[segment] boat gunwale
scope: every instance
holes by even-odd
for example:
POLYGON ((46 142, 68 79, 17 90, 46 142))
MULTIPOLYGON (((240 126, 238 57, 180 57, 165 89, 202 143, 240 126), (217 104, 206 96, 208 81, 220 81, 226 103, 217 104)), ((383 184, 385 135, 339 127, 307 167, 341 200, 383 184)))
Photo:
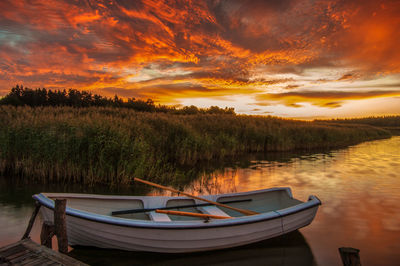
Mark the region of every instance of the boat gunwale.
MULTIPOLYGON (((150 221, 135 219, 130 219, 98 214, 68 207, 66 209, 66 215, 75 217, 90 221, 117 226, 153 229, 173 229, 177 230, 182 229, 204 229, 216 227, 220 227, 237 226, 247 224, 257 223, 284 217, 304 211, 315 207, 321 205, 321 201, 315 195, 310 195, 307 202, 303 202, 286 208, 248 216, 234 217, 229 219, 201 221, 202 220, 165 222, 150 221)), ((84 196, 83 198, 91 198, 90 195, 83 194, 53 193, 41 193, 33 195, 33 198, 43 206, 51 210, 54 210, 54 201, 48 197, 58 195, 61 197, 66 195, 75 197, 84 196)), ((282 190, 286 190, 290 198, 293 198, 290 188, 284 187, 286 188, 279 188, 265 189, 246 192, 232 193, 227 194, 211 195, 210 196, 224 197, 233 196, 239 196, 255 194, 262 192, 268 192, 282 190)), ((130 196, 117 196, 118 199, 142 199, 146 197, 154 197, 152 196, 145 196, 138 198, 130 196)), ((112 197, 114 196, 102 195, 96 195, 98 199, 104 199, 104 196, 108 197, 112 197)), ((177 199, 179 198, 186 199, 186 197, 166 197, 177 199)))

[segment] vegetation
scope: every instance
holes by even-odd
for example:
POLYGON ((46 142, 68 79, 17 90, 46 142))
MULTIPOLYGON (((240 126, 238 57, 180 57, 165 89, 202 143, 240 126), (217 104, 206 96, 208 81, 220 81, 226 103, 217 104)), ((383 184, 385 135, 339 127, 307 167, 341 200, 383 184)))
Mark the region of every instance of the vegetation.
POLYGON ((125 101, 116 95, 112 98, 109 98, 86 91, 80 91, 72 89, 67 90, 48 90, 44 88, 33 89, 25 88, 21 85, 16 85, 6 96, 0 99, 0 105, 27 106, 33 107, 46 106, 69 106, 78 108, 95 106, 100 107, 113 107, 133 109, 134 110, 144 112, 157 112, 179 114, 235 114, 234 109, 232 108, 220 108, 216 106, 213 106, 209 108, 198 108, 195 106, 188 106, 178 109, 176 107, 163 105, 155 105, 153 100, 149 99, 145 101, 140 99, 129 98, 125 101))
POLYGON ((130 183, 133 176, 160 182, 171 182, 187 178, 200 162, 221 162, 228 158, 233 158, 245 153, 296 150, 294 149, 309 150, 317 148, 333 148, 391 136, 388 131, 371 126, 320 122, 306 122, 269 117, 236 115, 223 113, 215 114, 206 113, 188 114, 179 114, 159 112, 138 112, 129 108, 105 107, 95 107, 77 108, 66 106, 48 106, 40 107, 0 105, 0 172, 7 175, 16 175, 43 183, 81 183, 89 186, 100 183, 111 185, 130 183))
POLYGON ((400 115, 396 115, 391 116, 384 116, 378 117, 374 116, 362 118, 341 119, 323 120, 317 120, 316 122, 338 123, 343 124, 361 124, 384 128, 385 129, 391 131, 392 134, 400 135, 400 115))

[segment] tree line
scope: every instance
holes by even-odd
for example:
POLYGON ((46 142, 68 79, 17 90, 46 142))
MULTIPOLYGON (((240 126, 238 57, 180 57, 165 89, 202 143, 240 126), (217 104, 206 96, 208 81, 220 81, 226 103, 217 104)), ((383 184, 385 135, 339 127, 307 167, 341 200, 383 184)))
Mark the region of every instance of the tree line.
POLYGON ((156 105, 152 99, 142 100, 143 99, 128 98, 125 100, 116 95, 112 98, 107 97, 92 93, 88 91, 80 91, 75 89, 63 90, 54 90, 43 88, 32 89, 25 87, 22 85, 15 85, 7 95, 0 99, 0 105, 27 106, 33 107, 46 106, 68 106, 80 108, 96 106, 94 107, 121 107, 143 112, 157 112, 179 114, 235 114, 234 108, 221 108, 216 106, 212 106, 209 108, 199 108, 195 106, 185 106, 179 109, 173 106, 161 105, 160 104, 156 105))

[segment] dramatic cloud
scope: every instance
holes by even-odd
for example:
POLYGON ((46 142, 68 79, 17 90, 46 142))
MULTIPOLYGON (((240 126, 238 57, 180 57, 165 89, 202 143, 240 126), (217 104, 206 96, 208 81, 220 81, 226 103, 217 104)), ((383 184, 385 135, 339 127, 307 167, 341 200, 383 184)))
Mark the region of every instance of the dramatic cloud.
POLYGON ((282 103, 287 106, 294 107, 302 107, 301 103, 310 103, 316 106, 333 108, 340 107, 344 101, 359 100, 378 98, 393 97, 400 96, 400 90, 396 91, 372 91, 360 92, 328 91, 324 92, 320 91, 315 92, 313 91, 304 91, 283 93, 271 94, 265 94, 259 95, 255 98, 260 102, 258 105, 265 105, 265 103, 271 103, 275 102, 282 103))
MULTIPOLYGON (((29 87, 72 88, 89 90, 109 96, 116 94, 126 97, 150 97, 159 102, 176 104, 202 98, 203 103, 212 99, 225 99, 247 107, 242 112, 273 112, 273 110, 255 108, 247 104, 266 104, 264 100, 281 101, 286 105, 298 108, 305 102, 325 108, 340 108, 345 102, 362 100, 373 97, 386 97, 398 101, 388 89, 399 90, 400 56, 398 49, 400 45, 400 5, 399 1, 323 0, 281 0, 265 1, 261 0, 169 1, 148 0, 134 1, 112 0, 88 1, 66 0, 5 0, 0 2, 0 95, 4 95, 13 86, 18 83, 29 87), (340 93, 363 95, 359 97, 345 97, 340 93), (368 96, 371 92, 371 87, 379 96, 368 96)), ((391 108, 388 113, 400 112, 391 108)))

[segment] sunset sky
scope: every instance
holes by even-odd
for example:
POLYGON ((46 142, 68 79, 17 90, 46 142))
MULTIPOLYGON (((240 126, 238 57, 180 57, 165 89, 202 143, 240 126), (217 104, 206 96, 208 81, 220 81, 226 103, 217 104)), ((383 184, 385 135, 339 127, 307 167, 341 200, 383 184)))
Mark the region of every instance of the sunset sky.
POLYGON ((374 115, 400 114, 400 1, 331 0, 211 1, 133 1, 23 0, 0 0, 0 96, 5 94, 18 83, 31 88, 44 87, 54 89, 71 88, 90 91, 106 96, 118 95, 122 97, 151 98, 160 104, 232 107, 239 113, 305 118, 320 117, 354 117, 374 115))

